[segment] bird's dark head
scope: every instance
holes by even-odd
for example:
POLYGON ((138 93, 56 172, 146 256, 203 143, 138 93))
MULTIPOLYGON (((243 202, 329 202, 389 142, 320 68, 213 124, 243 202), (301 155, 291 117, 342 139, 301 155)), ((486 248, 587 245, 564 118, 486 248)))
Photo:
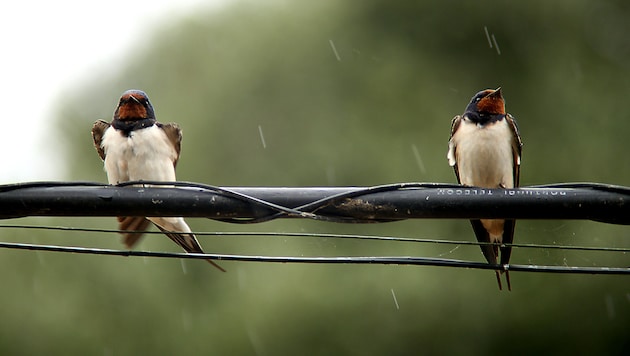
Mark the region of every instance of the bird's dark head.
POLYGON ((504 100, 501 93, 501 89, 500 87, 494 90, 490 89, 483 90, 474 95, 466 109, 465 114, 472 121, 483 124, 489 121, 495 120, 504 117, 506 113, 504 100))
POLYGON ((114 119, 124 121, 147 120, 145 119, 154 120, 155 118, 154 110, 148 98, 147 94, 139 90, 127 90, 122 95, 119 101, 119 103, 114 114, 114 119))

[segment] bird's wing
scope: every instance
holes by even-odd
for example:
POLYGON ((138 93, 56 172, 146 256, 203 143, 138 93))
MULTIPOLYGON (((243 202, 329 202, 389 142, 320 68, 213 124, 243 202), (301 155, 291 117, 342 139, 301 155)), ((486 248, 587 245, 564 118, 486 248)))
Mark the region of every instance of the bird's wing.
MULTIPOLYGON (((506 120, 513 136, 512 145, 514 161, 513 169, 514 187, 518 187, 520 183, 520 168, 523 144, 520 135, 516 119, 512 115, 508 114, 506 116, 506 120)), ((513 239, 516 220, 505 220, 503 236, 503 243, 508 245, 513 243, 513 239)), ((509 264, 512 247, 510 246, 501 246, 501 252, 500 263, 503 265, 509 264)), ((509 275, 509 271, 506 271, 506 277, 508 286, 508 290, 511 290, 511 285, 509 275)))
POLYGON ((150 221, 143 217, 117 217, 119 224, 119 230, 125 230, 130 232, 121 232, 123 236, 123 241, 128 248, 132 248, 140 238, 149 225, 150 221), (135 232, 131 232, 132 231, 137 231, 135 232))
POLYGON ((456 156, 456 144, 454 141, 454 136, 456 132, 460 126, 461 122, 461 116, 457 115, 452 119, 451 126, 451 133, 449 141, 447 157, 449 165, 453 166, 457 179, 458 183, 461 184, 457 163, 456 156))
POLYGON ((514 176, 514 187, 518 187, 520 178, 520 166, 521 162, 522 148, 523 144, 520 136, 517 123, 515 118, 512 115, 508 114, 506 116, 506 120, 511 131, 513 136, 512 144, 514 159, 513 178, 514 176))
POLYGON ((109 123, 103 120, 99 120, 94 123, 92 130, 92 135, 95 148, 99 156, 103 160, 105 160, 105 156, 106 154, 102 145, 102 141, 105 131, 110 127, 109 123))
MULTIPOLYGON (((505 220, 504 225, 504 229, 502 243, 505 244, 512 244, 513 240, 514 233, 515 227, 515 220, 505 220)), ((509 262, 511 255, 511 250, 512 250, 511 246, 501 246, 501 255, 500 259, 501 265, 509 264, 509 262)))
POLYGON ((176 167, 180 155, 181 147, 182 135, 182 131, 177 123, 170 123, 166 124, 157 124, 165 133, 167 137, 175 149, 176 153, 173 163, 174 167, 176 167))
POLYGON ((481 220, 470 220, 472 226, 476 237, 478 241, 485 244, 480 245, 482 252, 488 263, 493 264, 497 263, 498 250, 498 246, 496 245, 489 244, 491 241, 489 233, 483 225, 481 220))
MULTIPOLYGON (((489 243, 491 242, 489 233, 480 220, 470 220, 473 230, 478 241, 484 243, 489 243)), ((480 247, 484 256, 489 264, 497 264, 497 258, 499 251, 499 246, 492 244, 482 244, 480 247)), ((505 220, 504 225, 504 240, 505 238, 505 232, 510 228, 512 232, 513 237, 514 221, 505 220)), ((507 256, 508 262, 511 249, 511 247, 501 247, 501 261, 503 261, 504 256, 507 256), (503 249, 509 249, 507 252, 503 249)), ((504 271, 495 271, 499 290, 502 290, 502 284, 500 275, 504 271)), ((507 277, 508 289, 511 290, 509 275, 507 277)))

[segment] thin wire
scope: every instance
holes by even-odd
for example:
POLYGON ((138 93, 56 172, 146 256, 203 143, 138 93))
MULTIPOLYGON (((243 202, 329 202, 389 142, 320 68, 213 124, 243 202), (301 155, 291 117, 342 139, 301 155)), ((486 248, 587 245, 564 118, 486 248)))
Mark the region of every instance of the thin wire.
POLYGON ((351 217, 319 215, 314 212, 324 208, 335 201, 374 193, 407 189, 438 188, 454 188, 461 187, 460 185, 439 183, 399 183, 360 188, 349 187, 350 191, 338 193, 322 199, 294 208, 289 208, 279 205, 245 194, 221 187, 194 182, 178 181, 174 182, 154 181, 129 181, 116 184, 121 187, 138 185, 159 186, 173 186, 200 189, 217 193, 261 206, 277 212, 266 216, 255 218, 213 218, 213 220, 218 220, 238 224, 253 224, 265 222, 285 216, 295 216, 317 220, 332 222, 374 223, 395 221, 390 219, 381 220, 375 219, 362 219, 351 217))
POLYGON ((99 255, 170 258, 189 259, 209 259, 221 261, 292 263, 343 264, 383 264, 435 266, 491 270, 554 273, 626 275, 630 274, 630 268, 620 267, 586 267, 554 266, 520 265, 492 265, 485 263, 451 259, 415 257, 409 256, 339 257, 305 257, 283 256, 263 256, 220 254, 178 253, 105 249, 47 245, 16 243, 0 243, 0 248, 57 252, 99 255))
MULTIPOLYGON (((364 240, 391 241, 414 243, 423 243, 480 246, 485 245, 493 245, 493 243, 473 241, 447 240, 441 239, 417 238, 373 235, 347 234, 321 233, 283 232, 196 232, 192 232, 198 236, 260 236, 283 237, 304 237, 327 238, 353 239, 364 240)), ((146 234, 156 234, 161 235, 162 231, 146 231, 91 228, 82 228, 62 226, 34 225, 4 225, 0 224, 0 228, 32 229, 39 230, 49 230, 81 232, 122 233, 129 233, 142 232, 146 234)), ((611 252, 630 252, 630 248, 616 247, 581 246, 563 245, 531 244, 523 243, 504 244, 504 246, 519 248, 548 249, 611 252)))
POLYGON ((244 219, 225 218, 221 219, 214 218, 212 219, 238 224, 255 224, 270 221, 285 216, 296 216, 331 222, 375 223, 384 222, 390 222, 394 220, 360 219, 351 217, 337 216, 329 216, 316 214, 315 212, 327 206, 335 201, 379 192, 392 191, 414 188, 454 188, 460 185, 436 183, 398 183, 362 188, 348 188, 353 190, 332 195, 328 197, 294 208, 289 208, 271 203, 254 197, 225 188, 193 182, 187 182, 183 181, 175 182, 143 181, 128 181, 130 182, 119 183, 118 186, 126 186, 143 184, 146 185, 169 186, 169 185, 182 187, 197 188, 209 191, 221 193, 225 195, 256 204, 270 209, 277 212, 266 216, 256 218, 244 219))
POLYGON ((82 186, 99 187, 103 187, 107 186, 106 184, 94 182, 84 182, 80 181, 70 182, 44 181, 39 182, 31 182, 0 185, 0 192, 4 192, 9 191, 23 189, 45 187, 67 187, 82 186))
MULTIPOLYGON (((300 211, 309 211, 316 216, 315 212, 324 208, 339 200, 351 198, 368 194, 372 194, 381 192, 392 191, 407 189, 436 188, 453 188, 460 187, 460 185, 436 183, 396 183, 391 184, 375 186, 363 188, 357 188, 353 190, 332 195, 295 208, 294 209, 300 211)), ((328 217, 329 221, 361 223, 368 223, 391 222, 396 220, 388 219, 383 220, 375 219, 361 219, 350 217, 328 217)), ((242 221, 242 223, 252 224, 264 222, 279 218, 283 215, 281 211, 274 214, 242 221)))
MULTIPOLYGON (((218 193, 247 202, 262 206, 278 212, 279 215, 294 216, 319 220, 327 220, 327 217, 323 217, 278 205, 245 194, 239 193, 229 189, 220 187, 198 183, 181 181, 177 182, 142 181, 130 181, 126 182, 120 183, 117 186, 123 187, 136 185, 169 186, 174 186, 190 188, 195 188, 218 193)), ((239 219, 227 218, 222 220, 237 223, 250 220, 251 219, 239 219)))
POLYGON ((602 191, 618 193, 625 194, 630 194, 630 188, 624 186, 608 184, 585 182, 575 182, 573 183, 556 183, 552 184, 538 185, 522 187, 520 188, 548 188, 583 189, 590 189, 602 191))

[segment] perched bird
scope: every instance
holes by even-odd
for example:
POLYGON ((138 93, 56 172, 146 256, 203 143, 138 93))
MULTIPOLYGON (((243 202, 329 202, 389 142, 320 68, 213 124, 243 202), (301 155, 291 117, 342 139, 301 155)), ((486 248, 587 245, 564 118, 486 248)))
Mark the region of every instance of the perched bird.
MULTIPOLYGON (((453 118, 447 156, 449 165, 454 167, 458 182, 463 185, 487 188, 513 188, 519 186, 519 178, 522 144, 516 121, 505 109, 505 102, 501 93, 501 87, 495 90, 489 89, 478 92, 471 100, 464 113, 453 118)), ((512 248, 501 244, 512 244, 515 225, 515 220, 493 219, 470 220, 477 240, 484 243, 495 243, 481 245, 481 249, 487 261, 491 264, 496 264, 499 253, 499 244, 501 253, 500 260, 501 266, 509 263, 512 248)), ((508 289, 511 290, 509 271, 505 271, 508 289)), ((502 289, 500 273, 496 271, 499 289, 502 289)))
MULTIPOLYGON (((182 135, 179 127, 176 123, 162 124, 156 121, 154 110, 146 94, 139 90, 128 90, 122 94, 111 123, 99 120, 94 123, 92 133, 95 147, 104 164, 110 184, 139 180, 158 181, 176 181, 175 169, 180 155, 182 135)), ((163 233, 189 253, 204 253, 193 233, 182 217, 118 217, 120 229, 139 231, 123 233, 124 243, 130 248, 136 243, 151 222, 159 228, 163 233)), ((222 271, 226 271, 212 261, 207 261, 222 271)))

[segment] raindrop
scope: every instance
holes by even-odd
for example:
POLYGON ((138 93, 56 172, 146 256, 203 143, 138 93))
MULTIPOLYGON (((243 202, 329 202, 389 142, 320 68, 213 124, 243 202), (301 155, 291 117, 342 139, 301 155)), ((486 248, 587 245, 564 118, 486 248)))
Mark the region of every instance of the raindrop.
POLYGON ((442 257, 446 255, 450 255, 451 254, 458 249, 459 249, 460 245, 456 245, 455 247, 448 251, 440 254, 436 257, 442 257))
POLYGON ((340 63, 341 59, 339 55, 332 39, 331 40, 330 38, 329 43, 336 58, 340 63))
POLYGON ((264 354, 265 352, 264 346, 260 337, 256 331, 249 325, 247 325, 246 328, 247 334, 256 355, 264 354))
POLYGON ((393 288, 391 290, 390 288, 392 296, 397 310, 399 310, 399 305, 394 291, 393 288))
POLYGON ((326 170, 326 174, 327 180, 329 185, 334 185, 336 181, 335 176, 335 170, 333 166, 328 166, 326 170))
MULTIPOLYGON (((35 254, 37 258, 39 263, 41 266, 45 266, 46 264, 44 257, 41 253, 41 251, 35 250, 35 254)), ((32 240, 34 244, 38 244, 39 243, 37 239, 36 238, 32 238, 34 239, 32 240)))
POLYGON ((266 149, 266 142, 263 133, 261 125, 258 125, 259 134, 261 139, 262 144, 264 149, 266 149))
POLYGON ((187 268, 186 264, 185 259, 180 259, 180 262, 182 269, 183 274, 186 275, 187 273, 187 268))
POLYGON ((46 264, 45 260, 41 252, 42 251, 35 251, 35 253, 37 257, 38 261, 41 266, 45 266, 46 264))
POLYGON ((491 39, 488 31, 487 26, 484 26, 484 30, 488 41, 489 47, 491 48, 493 47, 491 39))
POLYGON ((484 31, 490 48, 495 48, 499 56, 500 54, 501 56, 501 52, 497 42, 496 38, 494 34, 490 34, 488 30, 487 26, 484 26, 484 31))
POLYGON ((423 161, 421 157, 418 149, 415 144, 412 144, 412 150, 414 154, 416 161, 420 170, 423 175, 426 174, 426 169, 424 165, 423 161))
POLYGON ((500 54, 501 56, 501 52, 497 42, 494 34, 492 34, 492 40, 496 49, 496 50, 499 56, 500 54))

